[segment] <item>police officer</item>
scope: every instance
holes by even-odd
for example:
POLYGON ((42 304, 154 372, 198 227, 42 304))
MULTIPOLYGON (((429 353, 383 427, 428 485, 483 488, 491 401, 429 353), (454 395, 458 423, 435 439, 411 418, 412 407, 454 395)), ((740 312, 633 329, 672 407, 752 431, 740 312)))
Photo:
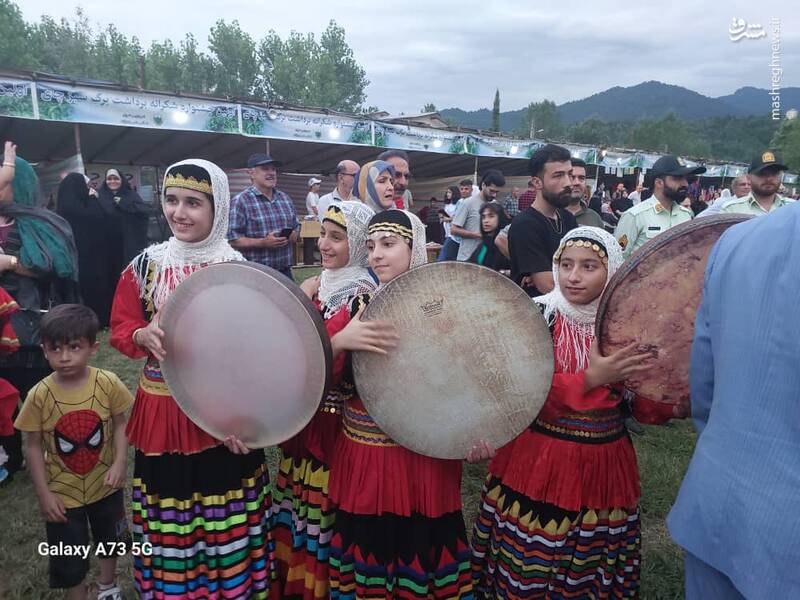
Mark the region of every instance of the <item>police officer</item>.
POLYGON ((679 204, 686 198, 688 191, 688 176, 704 173, 707 169, 701 166, 691 167, 680 157, 668 155, 658 159, 651 169, 653 180, 652 186, 653 192, 652 197, 639 203, 623 213, 615 230, 615 235, 627 258, 637 248, 659 234, 676 225, 692 219, 693 212, 679 204))
POLYGON ((720 209, 720 213, 739 213, 757 216, 766 214, 789 203, 794 202, 794 200, 782 197, 777 192, 781 184, 786 167, 775 153, 769 150, 763 152, 753 160, 748 171, 748 178, 751 190, 749 194, 740 198, 734 198, 725 202, 720 209))

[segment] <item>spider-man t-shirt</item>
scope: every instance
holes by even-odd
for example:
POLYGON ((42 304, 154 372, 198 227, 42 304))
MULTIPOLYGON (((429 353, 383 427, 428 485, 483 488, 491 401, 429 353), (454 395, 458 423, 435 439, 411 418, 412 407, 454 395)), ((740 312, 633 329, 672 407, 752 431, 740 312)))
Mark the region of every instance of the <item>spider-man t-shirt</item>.
POLYGON ((134 401, 131 393, 114 373, 92 367, 86 384, 79 388, 66 390, 57 384, 51 374, 31 389, 15 422, 15 427, 22 431, 41 432, 48 476, 48 488, 62 499, 66 508, 84 507, 117 491, 103 484, 105 476, 113 461, 112 416, 126 411, 134 401))

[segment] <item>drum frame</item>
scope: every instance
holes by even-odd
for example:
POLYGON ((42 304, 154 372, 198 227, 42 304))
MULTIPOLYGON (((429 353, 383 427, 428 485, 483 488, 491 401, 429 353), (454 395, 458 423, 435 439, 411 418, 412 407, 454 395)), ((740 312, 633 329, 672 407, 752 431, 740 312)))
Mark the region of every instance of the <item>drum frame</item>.
MULTIPOLYGON (((530 306, 533 322, 515 325, 519 327, 525 326, 533 330, 539 328, 538 333, 530 333, 531 336, 542 335, 537 350, 542 351, 541 362, 536 367, 544 370, 541 397, 531 401, 531 406, 536 405, 536 409, 527 411, 520 419, 520 414, 525 412, 523 407, 515 406, 513 415, 505 413, 505 426, 499 426, 497 430, 508 429, 508 420, 517 419, 512 437, 501 440, 483 439, 490 443, 494 442, 497 447, 510 441, 529 426, 545 403, 551 385, 554 366, 552 339, 546 322, 537 307, 526 293, 509 279, 489 268, 469 263, 449 261, 419 266, 402 274, 381 288, 367 307, 362 318, 366 320, 383 319, 374 315, 381 302, 380 297, 394 293, 393 288, 404 286, 409 278, 417 279, 432 270, 456 267, 463 270, 471 270, 477 273, 485 273, 508 287, 509 291, 518 294, 519 302, 530 306)), ((435 449, 430 441, 417 443, 412 437, 399 433, 392 424, 378 422, 379 427, 396 442, 417 453, 441 459, 464 459, 470 449, 462 443, 454 442, 459 448, 435 449)), ((387 358, 370 355, 366 352, 354 352, 352 361, 356 388, 368 412, 375 400, 369 397, 369 388, 374 386, 364 384, 363 379, 372 372, 368 362, 387 358)), ((448 321, 447 317, 441 318, 441 292, 432 287, 430 291, 431 298, 419 305, 420 318, 431 318, 430 325, 438 329, 437 325, 448 321)), ((476 430, 472 442, 477 444, 482 435, 476 430)), ((479 290, 464 289, 464 293, 479 293, 479 290)), ((383 411, 373 411, 379 420, 383 411)), ((402 396, 390 400, 403 402, 402 396)), ((513 294, 509 294, 509 301, 513 301, 513 294)), ((463 430, 460 437, 468 437, 463 430)), ((390 350, 389 359, 393 356, 390 350)))
MULTIPOLYGON (((331 385, 333 356, 330 339, 320 312, 298 285, 276 270, 257 263, 245 261, 218 263, 199 269, 193 273, 175 289, 160 312, 159 326, 165 331, 165 350, 170 336, 170 328, 174 319, 171 313, 179 306, 179 302, 171 302, 182 286, 197 276, 209 277, 209 269, 214 270, 237 268, 256 270, 281 284, 307 313, 319 335, 325 366, 325 376, 319 403, 323 400, 331 385)), ((210 432, 205 429, 205 425, 197 421, 197 416, 193 412, 182 405, 180 399, 173 394, 175 373, 169 363, 169 352, 166 359, 161 365, 164 378, 177 404, 192 422, 215 438, 219 432, 210 432)), ((307 425, 307 421, 295 431, 289 431, 285 438, 280 440, 270 440, 265 444, 252 447, 264 447, 280 443, 289 439, 301 431, 307 425)))
POLYGON ((707 217, 695 218, 691 220, 677 225, 660 234, 637 249, 630 255, 612 277, 608 283, 601 297, 595 324, 595 334, 601 354, 605 355, 607 348, 604 327, 606 314, 617 290, 629 275, 635 271, 645 260, 658 253, 666 246, 671 244, 674 240, 709 227, 724 225, 732 226, 750 219, 751 215, 737 214, 718 214, 707 217))

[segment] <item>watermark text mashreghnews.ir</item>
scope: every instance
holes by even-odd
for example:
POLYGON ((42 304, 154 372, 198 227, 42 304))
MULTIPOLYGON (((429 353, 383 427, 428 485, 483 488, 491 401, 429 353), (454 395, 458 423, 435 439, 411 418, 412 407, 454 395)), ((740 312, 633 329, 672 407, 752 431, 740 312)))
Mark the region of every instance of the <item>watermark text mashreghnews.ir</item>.
POLYGON ((780 84, 782 75, 781 60, 780 19, 773 17, 770 22, 771 26, 771 59, 770 63, 771 83, 770 95, 772 120, 780 120, 781 116, 780 84))
MULTIPOLYGON (((769 27, 771 34, 771 40, 769 48, 771 53, 769 65, 770 73, 770 85, 768 90, 770 103, 772 120, 781 120, 781 79, 783 71, 781 65, 781 34, 780 19, 773 16, 769 23, 769 27)), ((731 21, 728 31, 730 40, 735 43, 744 40, 754 40, 766 37, 766 32, 761 24, 749 24, 743 19, 734 17, 731 21)))

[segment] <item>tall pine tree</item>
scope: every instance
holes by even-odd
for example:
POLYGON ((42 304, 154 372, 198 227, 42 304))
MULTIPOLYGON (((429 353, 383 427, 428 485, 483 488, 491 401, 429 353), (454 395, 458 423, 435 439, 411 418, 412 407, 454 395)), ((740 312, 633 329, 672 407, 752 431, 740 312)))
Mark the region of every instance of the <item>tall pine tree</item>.
POLYGON ((492 123, 491 130, 495 132, 500 132, 500 100, 499 89, 496 89, 493 106, 492 115, 492 123))

